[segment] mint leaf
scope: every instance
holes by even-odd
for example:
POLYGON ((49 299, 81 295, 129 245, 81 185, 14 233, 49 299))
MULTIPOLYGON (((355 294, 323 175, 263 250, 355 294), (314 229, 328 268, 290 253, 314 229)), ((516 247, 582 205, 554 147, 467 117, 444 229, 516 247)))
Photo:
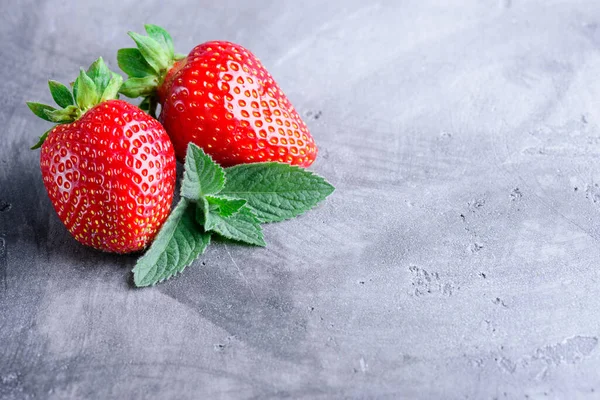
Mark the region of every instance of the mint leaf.
POLYGON ((228 217, 234 215, 248 202, 243 199, 235 199, 219 196, 212 196, 208 195, 206 199, 211 207, 222 217, 228 217))
POLYGON ((266 246, 260 222, 273 222, 295 217, 310 209, 334 191, 333 187, 320 176, 298 167, 280 163, 260 163, 239 165, 225 170, 217 164, 199 146, 189 143, 185 161, 180 203, 176 206, 156 237, 146 254, 139 259, 133 271, 136 286, 150 286, 169 278, 180 272, 206 250, 212 234, 232 240, 258 246, 266 246))
POLYGON ((170 278, 180 272, 205 251, 210 241, 210 234, 203 231, 195 219, 195 207, 185 199, 182 198, 160 230, 147 252, 138 260, 133 270, 135 285, 139 287, 149 286, 170 278))
POLYGON ((260 222, 277 222, 295 217, 307 211, 324 199, 334 191, 334 187, 323 178, 307 170, 286 164, 269 162, 265 163, 243 164, 225 169, 226 184, 219 194, 247 200, 247 205, 252 208, 260 222))
POLYGON ((184 175, 181 192, 182 196, 190 200, 199 200, 202 196, 219 193, 225 185, 225 175, 223 169, 217 164, 200 148, 191 142, 188 146, 185 162, 185 166, 184 175))
POLYGON ((196 222, 204 227, 206 226, 206 224, 210 217, 210 206, 206 198, 203 197, 198 200, 196 208, 196 222))
POLYGON ((214 232, 225 238, 250 244, 264 247, 266 245, 260 223, 250 208, 246 206, 241 207, 236 214, 226 217, 222 216, 205 198, 197 203, 197 211, 196 216, 198 223, 203 224, 205 230, 214 232))

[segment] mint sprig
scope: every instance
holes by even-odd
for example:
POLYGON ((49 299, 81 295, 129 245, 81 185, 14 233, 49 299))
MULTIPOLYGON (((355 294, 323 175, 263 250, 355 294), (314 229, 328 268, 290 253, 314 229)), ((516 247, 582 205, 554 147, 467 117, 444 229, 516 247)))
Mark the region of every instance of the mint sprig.
POLYGON ((182 196, 191 200, 197 201, 207 195, 216 194, 220 192, 223 188, 225 183, 225 171, 198 147, 188 147, 185 161, 184 178, 182 184, 182 196))
MULTIPOLYGON (((204 226, 206 230, 216 233, 225 238, 253 245, 264 247, 266 245, 260 223, 253 211, 248 207, 243 205, 233 214, 228 215, 219 209, 212 203, 205 199, 204 201, 198 203, 197 216, 197 221, 204 226)), ((232 211, 231 207, 226 211, 232 211)))
POLYGON ((243 199, 239 199, 231 198, 220 196, 212 196, 208 195, 206 199, 208 203, 220 216, 224 217, 228 217, 232 215, 237 213, 245 204, 246 206, 247 201, 243 199))
POLYGON ((155 116, 157 100, 157 89, 164 80, 168 72, 178 60, 185 59, 185 55, 175 53, 172 39, 169 33, 159 26, 147 24, 145 28, 147 36, 132 32, 128 33, 138 47, 120 49, 117 54, 118 66, 127 74, 128 78, 120 88, 120 93, 131 98, 144 97, 139 107, 149 112, 151 116, 155 116))
POLYGON ((334 188, 321 177, 302 168, 286 164, 269 162, 265 163, 243 164, 226 169, 227 180, 224 188, 219 194, 247 200, 248 204, 254 211, 261 222, 277 222, 293 218, 309 210, 333 192, 334 188))
POLYGON ((156 237, 148 251, 138 260, 133 270, 135 285, 139 287, 152 285, 178 274, 200 255, 204 252, 210 242, 210 234, 202 231, 195 221, 195 209, 191 203, 183 197, 176 206, 156 237))
POLYGON ((181 193, 181 199, 159 232, 149 249, 137 262, 133 270, 135 286, 150 286, 170 278, 181 272, 205 251, 212 235, 256 246, 266 246, 260 223, 280 221, 298 216, 315 206, 333 192, 334 188, 321 177, 302 168, 279 163, 258 163, 241 165, 224 169, 217 164, 198 146, 190 144, 187 149, 181 193))

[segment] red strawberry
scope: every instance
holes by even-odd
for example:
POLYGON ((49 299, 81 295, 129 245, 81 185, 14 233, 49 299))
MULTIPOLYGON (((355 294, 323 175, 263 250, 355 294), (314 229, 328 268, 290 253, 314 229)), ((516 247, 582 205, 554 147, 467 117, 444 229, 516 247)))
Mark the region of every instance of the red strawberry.
POLYGON ((35 148, 41 147, 40 163, 43 180, 51 201, 60 219, 75 238, 83 244, 106 252, 126 253, 141 250, 151 241, 169 214, 174 192, 176 169, 173 147, 163 127, 153 118, 135 106, 116 99, 123 78, 109 71, 100 57, 87 72, 82 69, 73 86, 73 96, 68 88, 55 81, 48 82, 53 97, 62 110, 37 103, 27 103, 31 110, 40 117, 58 124, 41 137, 35 148))
POLYGON ((195 143, 222 165, 227 166, 250 162, 275 161, 306 167, 312 164, 317 155, 317 148, 304 122, 268 72, 257 58, 242 46, 228 42, 217 41, 209 42, 196 46, 187 56, 175 55, 170 35, 161 28, 153 25, 146 25, 147 37, 132 32, 128 33, 138 45, 137 49, 121 49, 118 54, 119 67, 129 75, 120 92, 129 97, 145 96, 141 106, 147 108, 152 113, 159 102, 162 107, 160 118, 172 141, 178 158, 183 160, 189 142, 195 143))

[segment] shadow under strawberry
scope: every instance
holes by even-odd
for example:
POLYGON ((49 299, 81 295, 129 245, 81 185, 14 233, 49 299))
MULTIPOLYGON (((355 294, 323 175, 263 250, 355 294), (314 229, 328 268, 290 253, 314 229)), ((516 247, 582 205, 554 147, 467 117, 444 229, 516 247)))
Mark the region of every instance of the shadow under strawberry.
POLYGON ((235 339, 263 352, 270 354, 277 358, 291 362, 317 364, 317 358, 306 352, 307 330, 307 314, 295 304, 291 292, 292 273, 281 268, 267 268, 263 262, 266 256, 258 249, 251 249, 252 255, 247 247, 227 241, 223 241, 213 246, 187 270, 185 278, 174 279, 155 288, 227 332, 235 339))
POLYGON ((138 254, 125 256, 105 253, 81 245, 71 236, 54 212, 44 188, 37 165, 38 154, 26 150, 26 139, 9 144, 2 153, 12 155, 12 159, 0 171, 0 200, 4 206, 0 212, 0 300, 10 294, 20 296, 25 290, 28 294, 28 304, 18 304, 14 307, 33 307, 28 313, 35 315, 35 306, 43 297, 48 285, 53 285, 56 289, 81 287, 96 279, 124 280, 128 276, 138 254))

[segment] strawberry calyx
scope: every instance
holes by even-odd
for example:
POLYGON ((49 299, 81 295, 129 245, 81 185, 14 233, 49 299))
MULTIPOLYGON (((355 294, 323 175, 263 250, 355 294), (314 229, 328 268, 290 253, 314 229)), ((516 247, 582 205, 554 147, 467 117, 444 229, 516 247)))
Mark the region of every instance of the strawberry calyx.
MULTIPOLYGON (((56 81, 49 80, 48 84, 53 99, 60 108, 56 108, 45 104, 34 102, 27 102, 29 109, 37 116, 56 125, 72 123, 77 120, 91 108, 108 100, 118 99, 119 91, 123 81, 121 76, 109 70, 101 56, 86 71, 81 67, 79 75, 71 85, 72 89, 56 81)), ((40 137, 38 141, 31 149, 40 148, 54 126, 40 137)))
POLYGON ((165 78, 177 61, 184 59, 185 55, 175 53, 172 39, 169 33, 161 27, 146 23, 145 28, 148 37, 134 32, 127 32, 136 44, 138 48, 125 48, 118 50, 117 59, 119 67, 127 74, 128 78, 121 87, 120 93, 130 98, 143 97, 140 108, 154 117, 158 100, 157 93, 165 78))

